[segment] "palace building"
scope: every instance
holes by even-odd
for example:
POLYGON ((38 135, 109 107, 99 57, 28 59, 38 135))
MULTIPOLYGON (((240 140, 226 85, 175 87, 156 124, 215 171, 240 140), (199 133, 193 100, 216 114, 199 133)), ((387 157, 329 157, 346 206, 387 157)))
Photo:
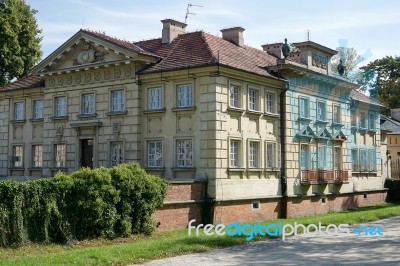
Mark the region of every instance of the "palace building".
POLYGON ((356 91, 358 86, 339 76, 332 74, 329 61, 336 51, 311 41, 294 43, 296 49, 287 54, 282 52, 285 43, 266 44, 260 50, 244 44, 244 29, 240 27, 222 29, 222 38, 202 31, 186 32, 186 24, 172 19, 165 19, 160 38, 137 42, 128 42, 90 30, 80 30, 33 69, 30 75, 0 89, 1 140, 0 145, 0 175, 9 178, 19 176, 50 177, 59 171, 71 172, 83 167, 108 167, 124 162, 137 161, 149 172, 164 178, 171 183, 165 204, 153 215, 161 228, 183 227, 192 219, 222 223, 237 221, 250 221, 320 213, 383 202, 387 193, 382 184, 386 176, 387 158, 385 134, 380 131, 380 104, 356 91))

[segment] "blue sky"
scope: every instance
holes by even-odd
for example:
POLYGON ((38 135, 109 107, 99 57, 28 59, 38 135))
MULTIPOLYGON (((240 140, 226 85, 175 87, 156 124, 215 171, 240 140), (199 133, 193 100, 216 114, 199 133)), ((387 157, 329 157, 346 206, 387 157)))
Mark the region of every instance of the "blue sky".
POLYGON ((184 21, 188 3, 204 6, 202 7, 191 6, 190 12, 197 14, 188 16, 188 31, 202 30, 221 37, 220 29, 235 26, 245 27, 244 38, 246 44, 260 49, 263 44, 283 41, 285 37, 291 42, 305 41, 308 29, 310 33, 310 40, 335 49, 341 42, 355 48, 361 55, 369 50, 373 53, 364 64, 372 60, 380 58, 386 55, 400 55, 400 1, 341 0, 329 1, 306 0, 302 1, 286 1, 228 0, 222 1, 210 0, 164 1, 148 0, 144 1, 124 0, 65 0, 61 1, 47 0, 25 0, 34 9, 38 10, 37 18, 39 27, 43 29, 43 35, 42 48, 46 57, 66 41, 81 28, 96 30, 104 32, 108 35, 131 41, 156 38, 160 37, 162 25, 160 19, 172 18, 184 21))

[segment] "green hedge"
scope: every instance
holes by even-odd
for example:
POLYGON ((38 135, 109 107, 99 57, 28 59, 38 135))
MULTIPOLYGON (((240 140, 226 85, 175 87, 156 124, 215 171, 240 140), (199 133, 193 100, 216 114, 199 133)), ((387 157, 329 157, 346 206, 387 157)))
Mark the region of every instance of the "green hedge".
POLYGON ((0 246, 18 246, 28 242, 48 243, 52 242, 67 243, 73 241, 101 237, 108 238, 123 237, 139 233, 151 233, 156 227, 150 216, 157 207, 161 206, 166 195, 167 183, 159 177, 149 175, 136 163, 120 164, 110 169, 104 168, 92 169, 84 168, 69 175, 62 173, 57 174, 53 179, 43 179, 24 183, 13 181, 0 181, 0 246))
POLYGON ((386 178, 384 187, 389 189, 388 192, 388 200, 391 201, 400 201, 400 180, 388 179, 387 180, 386 178))

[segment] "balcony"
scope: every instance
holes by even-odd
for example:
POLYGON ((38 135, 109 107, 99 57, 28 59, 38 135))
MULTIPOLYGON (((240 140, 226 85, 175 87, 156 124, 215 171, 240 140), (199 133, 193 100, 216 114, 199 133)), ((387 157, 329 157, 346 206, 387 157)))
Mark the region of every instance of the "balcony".
POLYGON ((300 174, 301 176, 301 180, 299 181, 303 184, 316 184, 318 183, 318 179, 317 170, 306 169, 302 169, 300 174))
POLYGON ((317 169, 319 170, 313 169, 303 169, 300 173, 300 183, 305 185, 310 184, 317 184, 338 183, 347 183, 348 181, 348 171, 342 170, 333 170, 317 169))
POLYGON ((319 183, 333 183, 334 181, 334 172, 335 171, 331 170, 318 169, 318 177, 319 183))
POLYGON ((348 181, 348 171, 342 170, 334 170, 334 179, 335 183, 347 183, 348 181))

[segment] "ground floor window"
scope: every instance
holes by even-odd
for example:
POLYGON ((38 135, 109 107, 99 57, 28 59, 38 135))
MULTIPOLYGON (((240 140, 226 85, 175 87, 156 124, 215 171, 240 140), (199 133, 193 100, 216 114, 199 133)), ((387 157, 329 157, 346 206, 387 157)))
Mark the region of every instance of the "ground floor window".
POLYGON ((65 167, 66 165, 66 145, 64 144, 56 144, 55 147, 55 153, 54 151, 55 157, 55 167, 60 168, 65 167))
POLYGON ((42 167, 42 145, 35 145, 32 147, 33 159, 33 167, 42 167))
POLYGON ((115 166, 123 162, 124 161, 123 150, 123 142, 112 142, 111 145, 111 166, 115 166))
POLYGON ((13 146, 13 167, 22 167, 23 165, 23 145, 17 145, 13 146))
POLYGON ((162 141, 148 141, 147 144, 147 152, 148 156, 147 159, 147 163, 148 167, 162 167, 163 163, 163 156, 162 141))
POLYGON ((192 144, 192 140, 177 140, 176 146, 177 152, 177 167, 192 167, 193 165, 193 159, 192 144))
POLYGON ((266 148, 266 167, 269 168, 273 168, 277 167, 276 160, 276 143, 268 142, 267 141, 266 148))

